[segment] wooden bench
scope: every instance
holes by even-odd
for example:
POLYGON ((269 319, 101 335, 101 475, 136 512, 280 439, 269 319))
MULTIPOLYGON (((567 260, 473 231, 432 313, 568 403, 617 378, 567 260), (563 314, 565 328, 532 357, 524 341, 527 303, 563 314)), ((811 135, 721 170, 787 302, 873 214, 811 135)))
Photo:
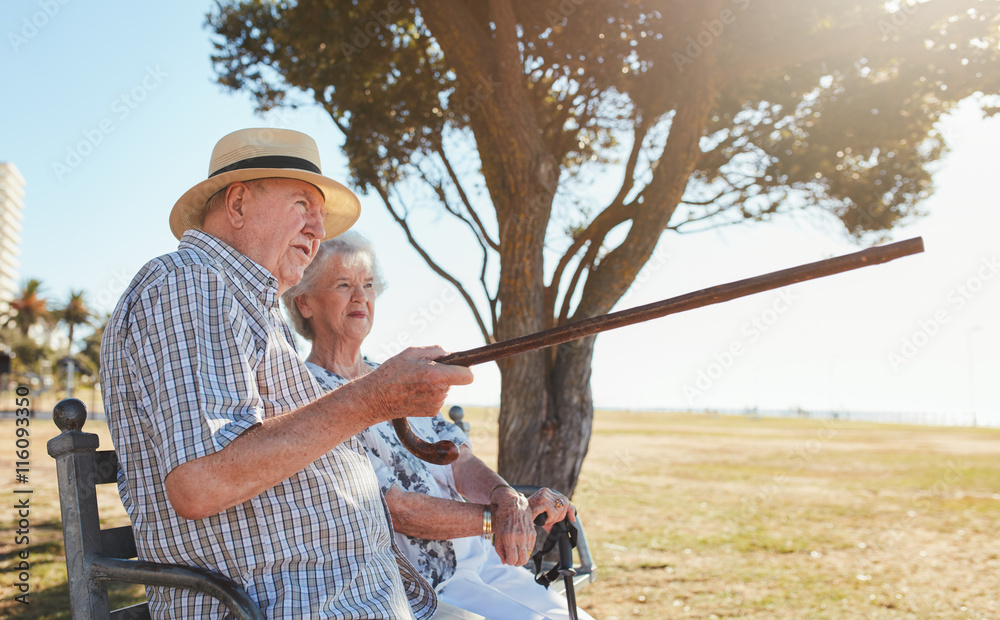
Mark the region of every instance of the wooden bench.
POLYGON ((196 590, 219 599, 239 620, 263 620, 265 616, 245 589, 219 573, 194 567, 149 562, 133 559, 137 556, 134 534, 130 525, 101 530, 97 502, 97 485, 117 483, 118 461, 114 450, 99 450, 99 436, 81 431, 87 416, 85 405, 77 399, 66 399, 56 405, 53 417, 61 433, 47 443, 48 452, 56 461, 72 618, 76 620, 135 619, 150 619, 147 602, 112 611, 108 602, 107 583, 111 581, 196 590))
MULTIPOLYGON (((213 596, 221 602, 240 620, 263 620, 264 616, 246 590, 221 574, 200 568, 138 560, 134 536, 131 525, 101 529, 97 501, 97 484, 117 484, 118 460, 114 450, 99 450, 98 435, 82 431, 87 415, 85 404, 76 399, 65 399, 54 407, 53 418, 61 433, 47 443, 48 452, 56 461, 72 619, 77 620, 141 620, 151 618, 146 602, 115 610, 110 609, 107 590, 107 582, 118 582, 191 589, 213 596)), ((578 588, 594 580, 594 566, 581 521, 577 516, 578 541, 575 570, 574 587, 578 588)), ((555 554, 548 554, 543 564, 544 571, 552 568, 559 559, 555 554)), ((530 496, 541 487, 514 485, 518 491, 530 496)), ((450 414, 461 423, 463 414, 460 407, 453 407, 450 414)), ((558 592, 565 592, 565 584, 560 579, 550 586, 558 592)), ((539 528, 539 542, 545 539, 545 532, 539 528)))

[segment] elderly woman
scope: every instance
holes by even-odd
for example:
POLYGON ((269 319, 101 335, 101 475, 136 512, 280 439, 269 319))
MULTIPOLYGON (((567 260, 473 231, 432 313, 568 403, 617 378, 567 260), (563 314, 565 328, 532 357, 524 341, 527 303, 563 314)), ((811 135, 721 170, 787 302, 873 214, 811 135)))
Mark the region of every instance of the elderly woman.
MULTIPOLYGON (((465 433, 439 415, 433 418, 416 418, 409 421, 417 433, 430 440, 448 439, 460 446, 460 456, 452 465, 440 466, 424 462, 406 451, 388 421, 371 427, 359 436, 366 447, 388 505, 400 549, 437 590, 442 601, 493 619, 568 619, 565 598, 536 584, 530 572, 520 567, 529 559, 535 540, 534 517, 547 512, 546 526, 576 515, 567 497, 546 488, 525 499, 474 454, 465 433)), ((333 390, 372 371, 376 365, 364 359, 359 349, 373 326, 375 297, 385 288, 371 245, 357 233, 349 232, 321 244, 318 254, 306 270, 300 283, 282 296, 296 331, 313 342, 307 365, 322 387, 333 390)), ((591 618, 583 611, 580 618, 591 618)))

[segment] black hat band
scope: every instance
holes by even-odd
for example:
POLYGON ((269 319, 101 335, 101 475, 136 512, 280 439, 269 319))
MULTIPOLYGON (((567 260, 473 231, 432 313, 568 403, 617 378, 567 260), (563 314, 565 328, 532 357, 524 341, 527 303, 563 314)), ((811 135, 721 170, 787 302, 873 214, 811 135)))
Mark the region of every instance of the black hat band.
POLYGON ((317 174, 321 174, 320 168, 308 160, 301 158, 289 156, 272 155, 248 158, 234 163, 224 167, 212 173, 209 178, 225 173, 237 170, 261 168, 282 169, 299 169, 317 174))

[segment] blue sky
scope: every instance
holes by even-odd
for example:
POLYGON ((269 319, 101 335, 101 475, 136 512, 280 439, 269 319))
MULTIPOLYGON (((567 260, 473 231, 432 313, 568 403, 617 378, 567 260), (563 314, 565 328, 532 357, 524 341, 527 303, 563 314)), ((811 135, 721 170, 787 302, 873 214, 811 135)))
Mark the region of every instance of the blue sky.
MULTIPOLYGON (((929 216, 894 233, 895 240, 923 235, 928 251, 922 255, 600 335, 596 350, 592 385, 598 407, 788 408, 934 412, 963 415, 973 412, 1000 425, 1000 331, 997 324, 1000 297, 997 178, 1000 124, 965 108, 942 126, 952 148, 936 176, 938 191, 924 206, 929 216)), ((307 109, 256 116, 246 96, 223 92, 213 81, 209 33, 202 27, 208 2, 137 3, 112 1, 94 5, 60 0, 17 1, 0 5, 0 76, 5 87, 0 103, 0 161, 14 162, 27 179, 20 277, 43 279, 50 297, 63 300, 71 289, 85 289, 91 304, 109 311, 127 282, 147 259, 176 248, 166 218, 175 199, 205 176, 211 148, 220 136, 246 126, 282 126, 306 131, 318 141, 326 174, 346 179, 341 136, 321 110, 307 109)), ((856 250, 839 232, 813 217, 796 217, 765 225, 664 237, 653 259, 619 308, 630 307, 690 291, 856 250)), ((356 228, 374 241, 390 286, 378 302, 376 327, 366 344, 367 354, 379 360, 403 344, 439 344, 452 351, 482 345, 471 315, 448 286, 423 265, 377 199, 362 196, 363 214, 356 228)), ((451 402, 491 404, 499 401, 498 374, 493 366, 481 366, 474 386, 454 390, 451 402)), ((449 237, 428 229, 421 232, 432 247, 460 255, 449 237)))

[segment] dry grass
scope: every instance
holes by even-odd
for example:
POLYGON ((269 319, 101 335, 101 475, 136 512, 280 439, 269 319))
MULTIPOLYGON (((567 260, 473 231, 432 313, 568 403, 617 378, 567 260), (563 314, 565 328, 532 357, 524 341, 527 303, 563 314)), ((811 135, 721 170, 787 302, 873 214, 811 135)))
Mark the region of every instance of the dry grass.
MULTIPOLYGON (((599 619, 643 618, 850 619, 1000 618, 1000 431, 988 429, 915 427, 801 419, 783 420, 676 414, 597 412, 590 449, 573 502, 580 508, 598 570, 598 580, 578 592, 579 605, 599 619)), ((489 443, 476 452, 495 459, 495 450, 489 443)), ((494 412, 478 412, 486 428, 494 412)))
MULTIPOLYGON (((574 501, 581 511, 598 568, 598 580, 577 592, 580 605, 598 619, 644 618, 851 619, 998 618, 1000 607, 1000 430, 918 427, 807 420, 756 420, 676 414, 597 412, 590 450, 574 501)), ((13 510, 0 511, 5 534, 0 550, 5 577, 0 615, 24 618, 67 618, 65 580, 54 470, 43 445, 56 432, 51 422, 35 421, 32 427, 31 607, 14 604, 11 567, 16 566, 13 510)), ((467 410, 478 455, 496 463, 495 410, 467 410)), ((0 465, 13 476, 13 423, 0 420, 0 465)), ((102 501, 102 519, 117 522, 124 517, 113 490, 102 501)), ((95 421, 86 429, 102 435, 102 445, 109 445, 105 425, 95 421)), ((124 600, 137 594, 135 589, 116 594, 124 600)))

